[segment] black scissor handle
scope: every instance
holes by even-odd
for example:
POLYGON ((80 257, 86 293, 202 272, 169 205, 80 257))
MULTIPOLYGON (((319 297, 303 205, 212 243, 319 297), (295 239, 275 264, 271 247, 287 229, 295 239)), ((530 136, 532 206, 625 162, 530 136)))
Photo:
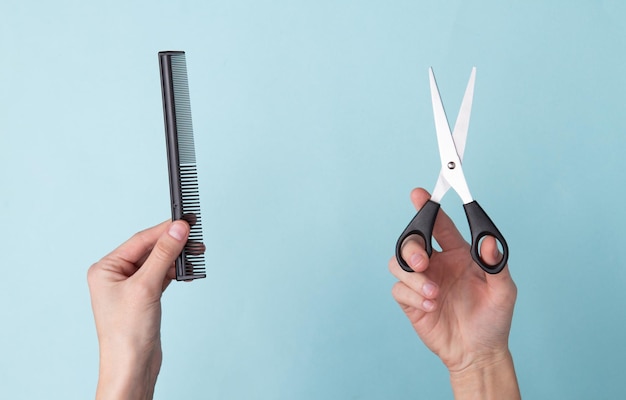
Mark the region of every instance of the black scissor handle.
POLYGON ((396 258, 402 269, 408 272, 414 272, 414 271, 403 258, 401 252, 404 243, 411 235, 419 235, 424 241, 424 246, 429 258, 432 253, 432 233, 435 221, 440 205, 439 203, 429 200, 419 211, 411 221, 400 236, 396 245, 396 258))
POLYGON ((473 259, 485 272, 492 274, 497 274, 504 268, 508 260, 509 251, 508 246, 503 236, 489 217, 476 201, 473 201, 464 205, 465 211, 470 229, 471 237, 471 247, 470 252, 473 259), (479 250, 480 242, 485 236, 493 236, 502 246, 502 258, 496 265, 489 265, 481 258, 479 250))

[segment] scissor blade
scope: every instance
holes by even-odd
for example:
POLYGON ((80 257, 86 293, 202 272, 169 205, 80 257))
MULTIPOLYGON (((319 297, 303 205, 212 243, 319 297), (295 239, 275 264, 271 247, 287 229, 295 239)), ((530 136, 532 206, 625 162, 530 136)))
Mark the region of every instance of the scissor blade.
MULTIPOLYGON (((442 174, 444 180, 457 191, 464 204, 473 201, 465 180, 462 168, 462 163, 455 146, 441 99, 432 69, 431 67, 429 70, 431 97, 441 163, 441 169, 440 178, 442 174)), ((442 198, 445 191, 441 194, 442 198)), ((440 202, 434 199, 432 200, 440 202)))
POLYGON ((441 203, 441 200, 450 188, 451 186, 446 180, 443 174, 443 170, 441 170, 438 177, 436 184, 432 192, 431 196, 431 200, 437 203, 441 203))
POLYGON ((457 119, 453 131, 452 135, 454 143, 455 143, 456 151, 461 161, 463 160, 467 136, 469 125, 472 106, 475 80, 476 68, 473 67, 466 89, 457 119))

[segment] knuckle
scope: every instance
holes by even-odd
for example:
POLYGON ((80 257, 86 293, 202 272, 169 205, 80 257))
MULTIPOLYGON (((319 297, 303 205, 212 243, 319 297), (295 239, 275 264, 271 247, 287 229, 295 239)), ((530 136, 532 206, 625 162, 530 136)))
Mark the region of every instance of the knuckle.
POLYGON ((86 276, 88 287, 92 290, 97 287, 98 287, 100 283, 103 279, 105 275, 105 270, 106 266, 105 264, 105 259, 102 260, 91 265, 87 270, 86 276))
POLYGON ((94 281, 96 278, 97 271, 98 267, 98 263, 95 263, 89 267, 87 271, 87 281, 90 286, 94 281))
POLYGON ((150 241, 149 234, 148 236, 147 230, 143 230, 136 233, 132 236, 131 241, 145 245, 149 243, 150 241))
POLYGON ((394 299, 398 300, 403 289, 403 284, 400 282, 396 282, 392 287, 391 293, 394 298, 394 299))
POLYGON ((155 259, 160 262, 166 262, 170 263, 178 254, 177 250, 174 245, 165 240, 158 240, 153 249, 152 254, 155 259))
POLYGON ((392 257, 391 257, 388 263, 388 270, 392 273, 398 263, 395 256, 394 256, 392 257))

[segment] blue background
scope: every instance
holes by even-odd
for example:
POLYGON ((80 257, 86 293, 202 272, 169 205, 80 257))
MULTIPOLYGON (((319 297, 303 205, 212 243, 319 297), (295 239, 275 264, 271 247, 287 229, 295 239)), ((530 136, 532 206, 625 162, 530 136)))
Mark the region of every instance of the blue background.
MULTIPOLYGON (((428 67, 433 65, 448 114, 455 117, 472 67, 477 66, 476 92, 464 165, 471 190, 507 237, 511 250, 510 266, 519 291, 510 343, 524 397, 534 399, 622 398, 625 394, 626 278, 622 228, 626 223, 624 178, 626 65, 626 3, 619 1, 309 1, 45 2, 5 0, 0 4, 0 217, 3 277, 0 281, 0 399, 76 399, 93 397, 97 378, 97 343, 86 282, 87 268, 135 232, 169 217, 169 200, 157 51, 171 49, 186 50, 209 266, 207 280, 172 284, 164 296, 163 341, 164 359, 155 399, 451 399, 446 369, 421 343, 390 295, 393 279, 386 269, 397 237, 414 213, 408 194, 415 185, 432 189, 440 168, 428 88, 428 67)), ((443 205, 468 235, 460 200, 450 194, 443 205)))

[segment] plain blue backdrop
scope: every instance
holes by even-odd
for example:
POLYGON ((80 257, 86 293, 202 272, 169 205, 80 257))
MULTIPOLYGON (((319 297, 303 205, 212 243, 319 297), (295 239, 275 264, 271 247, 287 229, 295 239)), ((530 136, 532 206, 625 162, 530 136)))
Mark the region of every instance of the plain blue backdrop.
MULTIPOLYGON (((169 200, 157 51, 186 50, 207 250, 208 279, 171 285, 164 296, 163 338, 164 358, 155 399, 451 399, 446 369, 421 343, 389 293, 394 281, 386 269, 397 237, 414 213, 408 194, 417 185, 433 189, 439 166, 428 84, 427 67, 433 66, 448 114, 455 117, 472 67, 477 66, 476 91, 464 165, 471 190, 507 237, 511 250, 510 267, 519 291, 510 342, 523 394, 528 399, 613 399, 625 397, 626 281, 623 228, 626 223, 624 169, 626 90, 626 3, 619 1, 239 1, 46 1, 4 0, 0 4, 0 239, 3 273, 0 284, 0 399, 86 399, 94 396, 98 364, 97 343, 86 282, 86 269, 133 233, 169 217, 169 200)), ((452 193, 442 204, 468 235, 460 200, 452 193)))

